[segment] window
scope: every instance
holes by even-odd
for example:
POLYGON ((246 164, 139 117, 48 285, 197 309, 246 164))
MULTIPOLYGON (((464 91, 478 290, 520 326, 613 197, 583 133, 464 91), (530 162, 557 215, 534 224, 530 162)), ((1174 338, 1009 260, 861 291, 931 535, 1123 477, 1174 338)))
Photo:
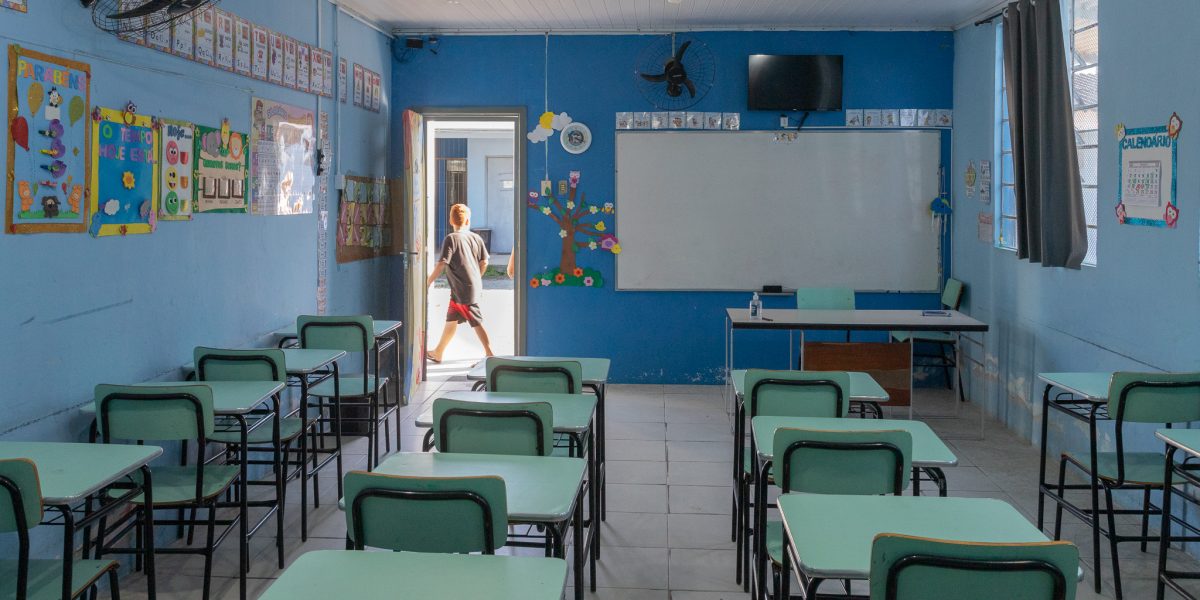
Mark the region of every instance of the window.
MULTIPOLYGON (((1088 239, 1088 251, 1084 261, 1084 265, 1095 266, 1097 261, 1098 173, 1098 60, 1099 32, 1097 7, 1100 0, 1062 0, 1069 56, 1070 81, 1072 92, 1073 117, 1088 239)), ((1016 229, 1015 194, 1013 183, 1013 167, 1006 84, 1004 75, 1002 29, 997 26, 997 79, 1000 83, 997 101, 996 161, 999 171, 995 221, 995 246, 1013 251, 1017 248, 1016 229)))
POLYGON ((1097 258, 1098 174, 1098 71, 1099 45, 1098 0, 1064 0, 1064 12, 1069 18, 1070 73, 1075 134, 1082 188, 1088 240, 1088 251, 1084 261, 1085 265, 1095 266, 1097 258))

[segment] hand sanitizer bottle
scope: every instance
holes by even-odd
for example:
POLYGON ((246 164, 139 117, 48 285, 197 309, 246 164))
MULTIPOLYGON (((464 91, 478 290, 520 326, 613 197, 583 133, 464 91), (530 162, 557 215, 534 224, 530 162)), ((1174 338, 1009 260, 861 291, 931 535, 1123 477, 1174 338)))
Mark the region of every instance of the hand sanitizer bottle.
POLYGON ((749 315, 751 319, 760 319, 762 316, 762 302, 757 291, 754 293, 749 306, 749 315))

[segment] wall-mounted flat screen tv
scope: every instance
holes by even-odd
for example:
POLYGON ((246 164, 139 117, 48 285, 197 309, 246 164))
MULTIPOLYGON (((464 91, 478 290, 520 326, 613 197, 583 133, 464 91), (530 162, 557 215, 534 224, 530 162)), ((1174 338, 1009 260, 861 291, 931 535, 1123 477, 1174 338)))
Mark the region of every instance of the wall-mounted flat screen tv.
POLYGON ((774 55, 757 54, 749 56, 748 110, 797 111, 842 111, 843 79, 843 55, 774 55))

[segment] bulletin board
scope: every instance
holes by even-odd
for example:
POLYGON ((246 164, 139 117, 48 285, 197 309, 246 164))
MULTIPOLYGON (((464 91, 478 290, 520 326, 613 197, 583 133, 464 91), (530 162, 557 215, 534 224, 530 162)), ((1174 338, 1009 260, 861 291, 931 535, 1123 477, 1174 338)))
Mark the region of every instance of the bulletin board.
POLYGON ((192 160, 194 150, 195 126, 189 122, 161 119, 159 123, 161 153, 158 163, 161 190, 159 220, 188 220, 192 219, 195 184, 193 175, 192 160))
POLYGON ((395 237, 392 225, 395 208, 392 202, 388 179, 347 176, 339 205, 336 240, 337 262, 342 263, 367 259, 394 253, 393 244, 395 237))
POLYGON ((227 121, 219 128, 196 126, 194 153, 195 157, 195 212, 206 213, 246 213, 248 208, 247 193, 247 182, 249 158, 245 134, 231 130, 227 121))
POLYGON ((13 45, 9 47, 8 110, 9 133, 7 147, 5 231, 11 233, 80 232, 86 231, 88 208, 83 198, 89 175, 90 126, 86 115, 90 100, 90 68, 87 64, 41 53, 13 45))
POLYGON ((314 111, 264 99, 253 98, 251 141, 251 209, 255 215, 288 215, 312 213, 315 182, 315 120, 314 111))
POLYGON ((88 201, 91 213, 88 232, 95 237, 136 234, 147 234, 153 232, 157 223, 159 189, 155 163, 159 150, 159 137, 152 118, 125 110, 97 108, 92 117, 91 182, 88 201))
POLYGON ((1119 160, 1119 182, 1116 211, 1118 222, 1123 224, 1170 228, 1175 227, 1179 216, 1179 210, 1176 189, 1177 152, 1179 127, 1174 126, 1179 117, 1173 115, 1170 123, 1162 126, 1126 129, 1123 125, 1117 128, 1119 160))

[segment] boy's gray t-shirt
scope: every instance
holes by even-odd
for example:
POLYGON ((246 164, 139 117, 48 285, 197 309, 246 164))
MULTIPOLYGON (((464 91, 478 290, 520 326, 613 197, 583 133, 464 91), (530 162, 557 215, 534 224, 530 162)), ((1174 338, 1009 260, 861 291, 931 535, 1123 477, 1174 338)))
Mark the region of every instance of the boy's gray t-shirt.
POLYGON ((446 264, 445 272, 451 289, 451 301, 462 304, 479 304, 482 285, 479 263, 488 259, 489 255, 482 239, 477 233, 467 231, 449 233, 443 241, 440 261, 446 264))

